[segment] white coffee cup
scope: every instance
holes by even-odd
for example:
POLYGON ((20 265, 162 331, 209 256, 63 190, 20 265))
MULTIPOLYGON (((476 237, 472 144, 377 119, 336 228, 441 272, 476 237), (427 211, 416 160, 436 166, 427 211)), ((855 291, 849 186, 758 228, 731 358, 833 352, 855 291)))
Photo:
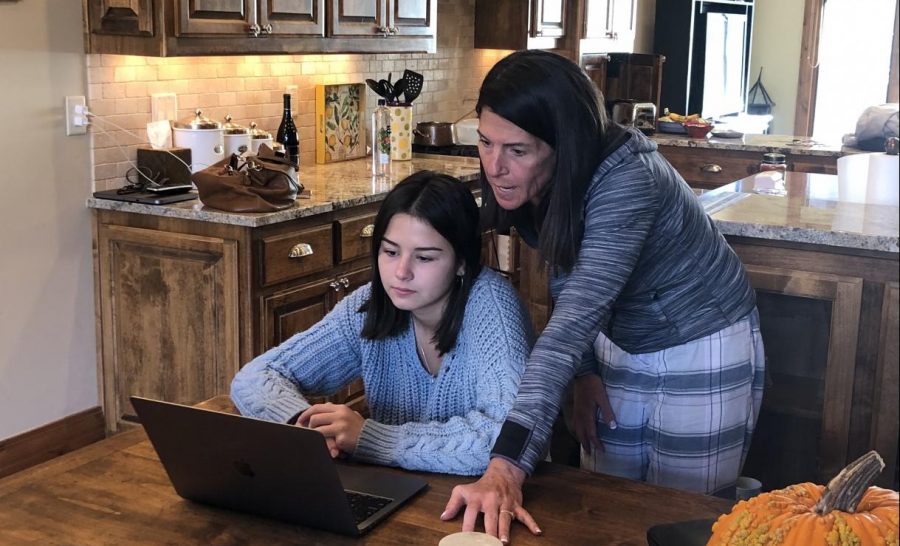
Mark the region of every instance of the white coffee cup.
POLYGON ((459 532, 443 537, 437 546, 502 546, 502 542, 497 538, 487 534, 478 532, 459 532))

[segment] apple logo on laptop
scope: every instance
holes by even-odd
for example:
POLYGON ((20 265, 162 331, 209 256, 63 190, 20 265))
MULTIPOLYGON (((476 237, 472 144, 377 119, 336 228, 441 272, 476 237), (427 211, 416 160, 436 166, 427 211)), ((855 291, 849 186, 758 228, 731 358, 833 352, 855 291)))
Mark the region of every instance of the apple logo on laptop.
POLYGON ((237 460, 232 463, 237 472, 242 475, 249 477, 255 477, 255 473, 252 468, 250 464, 243 460, 237 460))

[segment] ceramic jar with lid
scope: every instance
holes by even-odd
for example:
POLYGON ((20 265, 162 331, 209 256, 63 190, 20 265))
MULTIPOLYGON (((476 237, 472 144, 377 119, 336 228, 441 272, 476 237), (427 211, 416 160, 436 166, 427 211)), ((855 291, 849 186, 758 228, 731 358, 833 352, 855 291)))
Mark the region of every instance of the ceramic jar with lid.
POLYGON ((251 137, 250 130, 246 127, 232 121, 232 117, 230 114, 225 116, 225 123, 223 124, 225 157, 229 157, 233 154, 242 154, 251 148, 251 137))
POLYGON ((253 154, 258 153, 259 145, 265 144, 272 148, 273 144, 273 138, 271 133, 257 127, 256 121, 249 123, 250 149, 253 154))
POLYGON ((189 148, 191 152, 191 167, 192 173, 202 170, 220 161, 225 157, 224 150, 224 140, 223 129, 220 123, 202 116, 202 111, 197 109, 194 116, 185 120, 177 121, 173 124, 174 146, 179 147, 189 148))

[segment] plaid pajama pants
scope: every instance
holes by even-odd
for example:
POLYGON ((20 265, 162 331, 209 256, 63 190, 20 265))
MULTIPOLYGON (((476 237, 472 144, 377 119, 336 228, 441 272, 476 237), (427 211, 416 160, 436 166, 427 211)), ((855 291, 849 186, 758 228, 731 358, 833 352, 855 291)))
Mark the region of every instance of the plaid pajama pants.
POLYGON ((764 357, 758 314, 756 310, 740 321, 715 333, 679 346, 652 353, 640 354, 626 353, 601 334, 595 342, 594 347, 603 380, 616 417, 617 428, 611 430, 599 415, 596 429, 605 451, 588 455, 582 449, 581 466, 586 469, 684 490, 711 493, 734 484, 748 451, 752 434, 759 412, 764 381, 764 357))

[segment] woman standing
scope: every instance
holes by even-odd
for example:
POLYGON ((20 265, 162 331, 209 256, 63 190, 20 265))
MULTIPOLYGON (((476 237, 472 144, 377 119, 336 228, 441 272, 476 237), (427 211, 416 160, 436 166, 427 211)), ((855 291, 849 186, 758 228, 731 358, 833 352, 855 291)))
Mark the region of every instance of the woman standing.
POLYGON ((296 423, 323 432, 333 456, 346 455, 360 461, 426 471, 473 475, 481 474, 488 464, 489 452, 513 399, 532 341, 530 322, 513 287, 495 272, 480 265, 481 236, 475 199, 463 183, 449 176, 423 171, 408 177, 389 192, 375 219, 372 252, 373 281, 344 298, 323 320, 248 363, 233 379, 231 397, 242 414, 275 421, 296 423), (310 404, 304 394, 328 395, 362 377, 371 418, 366 419, 344 404, 310 404))
POLYGON ((552 316, 532 351, 514 404, 495 443, 489 468, 477 483, 456 487, 442 517, 448 520, 467 504, 463 530, 473 529, 478 513, 483 512, 486 531, 506 541, 511 522, 517 519, 539 534, 538 526, 522 506, 521 484, 543 457, 566 385, 576 376, 576 429, 590 469, 693 491, 711 492, 734 483, 745 457, 761 401, 763 358, 754 294, 739 260, 718 232, 685 182, 658 152, 655 144, 638 132, 609 123, 594 86, 577 65, 562 57, 543 51, 519 51, 493 66, 481 86, 478 104, 483 190, 488 221, 497 227, 514 226, 527 243, 536 247, 551 267, 552 316))

